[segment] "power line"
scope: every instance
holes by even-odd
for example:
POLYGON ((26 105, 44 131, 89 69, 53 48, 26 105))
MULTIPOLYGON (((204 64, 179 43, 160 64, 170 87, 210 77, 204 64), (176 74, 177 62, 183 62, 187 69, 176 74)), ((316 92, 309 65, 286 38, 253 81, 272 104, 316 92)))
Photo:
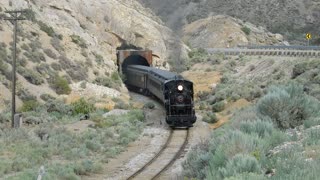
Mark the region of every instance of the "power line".
POLYGON ((24 19, 23 14, 27 11, 23 10, 16 10, 12 11, 6 11, 4 12, 10 15, 9 17, 3 16, 2 18, 9 21, 14 25, 13 40, 13 49, 12 56, 13 54, 12 69, 12 112, 11 121, 12 129, 14 126, 14 118, 16 111, 16 104, 15 100, 16 90, 16 50, 17 32, 18 25, 17 21, 21 20, 25 20, 25 17, 24 19))

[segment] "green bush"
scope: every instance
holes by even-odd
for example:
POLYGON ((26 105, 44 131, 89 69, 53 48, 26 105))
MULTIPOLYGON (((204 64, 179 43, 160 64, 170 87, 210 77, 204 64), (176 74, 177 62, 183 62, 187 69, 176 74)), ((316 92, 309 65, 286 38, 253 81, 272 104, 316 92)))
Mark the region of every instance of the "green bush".
POLYGON ((149 103, 144 104, 143 108, 144 106, 144 108, 153 109, 155 108, 155 104, 152 102, 147 102, 149 103))
POLYGON ((74 34, 70 36, 72 40, 72 42, 73 42, 79 46, 79 47, 83 48, 87 48, 87 45, 84 39, 77 35, 74 34))
POLYGON ((187 177, 193 177, 199 179, 205 179, 206 172, 207 168, 204 168, 209 165, 210 154, 208 153, 209 149, 209 145, 208 147, 209 142, 205 141, 200 143, 194 147, 192 147, 192 149, 188 155, 186 159, 182 164, 183 168, 183 175, 187 177))
POLYGON ((72 78, 72 80, 78 81, 82 81, 87 79, 88 75, 87 74, 87 70, 83 67, 79 65, 75 65, 77 66, 73 66, 72 69, 69 69, 66 71, 68 75, 72 78))
POLYGON ((220 112, 224 110, 225 106, 225 105, 224 101, 221 101, 216 103, 212 106, 212 110, 215 112, 220 112))
POLYGON ((316 116, 320 107, 319 103, 316 99, 304 94, 302 85, 292 84, 287 86, 271 87, 267 95, 263 97, 258 101, 257 108, 258 113, 264 116, 270 117, 278 127, 283 129, 292 128, 296 127, 302 124, 304 120, 316 116))
POLYGON ((64 49, 60 42, 62 41, 57 37, 55 35, 50 41, 51 44, 54 49, 60 53, 64 52, 64 49))
POLYGON ((112 99, 115 103, 115 104, 114 108, 117 109, 129 109, 130 107, 130 105, 129 104, 124 102, 122 99, 118 98, 114 98, 112 99))
POLYGON ((304 121, 304 127, 307 128, 311 128, 309 127, 320 125, 320 118, 318 117, 314 118, 311 118, 304 121))
POLYGON ((103 56, 97 53, 98 52, 93 52, 93 55, 95 56, 95 60, 99 66, 100 65, 104 62, 103 56))
POLYGON ((36 17, 35 12, 31 9, 26 9, 24 15, 25 16, 27 20, 34 22, 36 21, 36 17))
POLYGON ((61 71, 62 69, 61 65, 58 63, 55 62, 51 63, 52 70, 53 69, 56 71, 61 71))
POLYGON ((34 51, 28 52, 27 51, 23 53, 26 58, 27 56, 27 59, 35 63, 40 63, 41 61, 45 62, 46 60, 46 59, 43 53, 36 51, 34 51))
POLYGON ((42 79, 40 74, 36 72, 25 68, 19 67, 18 66, 17 71, 20 74, 29 82, 36 85, 40 85, 45 82, 44 81, 43 79, 42 79))
POLYGON ((24 102, 23 103, 23 104, 20 110, 22 112, 32 111, 37 110, 35 109, 41 105, 35 100, 29 100, 24 102))
POLYGON ((72 107, 59 100, 53 99, 49 99, 45 104, 46 111, 50 113, 56 112, 61 114, 62 115, 67 115, 71 113, 72 111, 72 107))
POLYGON ((246 26, 242 27, 241 29, 246 35, 250 35, 251 31, 251 29, 246 26))
MULTIPOLYGON (((233 176, 238 174, 247 173, 261 173, 261 169, 260 165, 257 160, 257 159, 251 156, 249 156, 245 154, 237 154, 237 155, 233 157, 230 161, 228 161, 225 167, 220 169, 219 170, 224 178, 233 176)), ((208 176, 209 178, 210 180, 210 176, 208 176)))
POLYGON ((48 25, 41 21, 38 21, 38 25, 40 26, 40 30, 45 31, 43 32, 47 33, 48 36, 53 37, 55 36, 55 33, 52 27, 48 26, 48 25))
POLYGON ((219 120, 218 119, 215 113, 210 113, 212 112, 208 113, 203 117, 203 121, 209 123, 215 123, 219 120))
POLYGON ((36 96, 33 95, 33 93, 32 95, 28 89, 22 88, 20 90, 20 87, 17 91, 17 94, 22 101, 36 100, 36 96))
POLYGON ((310 128, 306 130, 306 137, 303 141, 303 144, 308 146, 315 145, 320 145, 320 132, 319 128, 315 127, 314 128, 310 128))
POLYGON ((196 63, 205 62, 209 60, 209 56, 206 50, 202 48, 197 48, 199 49, 194 49, 189 52, 188 55, 190 59, 190 62, 186 62, 187 69, 190 65, 191 66, 196 63))
MULTIPOLYGON (((10 121, 11 120, 11 116, 10 113, 6 112, 2 112, 1 114, 0 112, 0 123, 5 123, 10 121)), ((0 132, 0 136, 1 138, 1 134, 0 132)), ((1 133, 1 129, 0 131, 1 133)))
POLYGON ((94 104, 88 102, 83 98, 82 98, 77 101, 71 104, 73 108, 73 113, 76 114, 88 114, 94 111, 95 109, 94 104))
POLYGON ((50 49, 44 49, 44 53, 49 57, 53 59, 57 59, 57 55, 50 49))
POLYGON ((53 84, 51 85, 54 90, 55 90, 57 94, 70 94, 71 90, 71 89, 69 85, 67 80, 59 76, 56 76, 54 79, 53 84))
POLYGON ((242 132, 249 134, 256 134, 260 137, 262 138, 268 136, 270 136, 273 132, 274 129, 271 120, 267 120, 267 119, 262 120, 258 119, 259 120, 251 121, 245 121, 240 123, 239 128, 242 132))
POLYGON ((121 84, 120 85, 121 81, 114 81, 110 78, 105 76, 103 77, 102 75, 101 77, 97 77, 94 82, 99 85, 105 86, 110 88, 119 89, 121 84))
POLYGON ((101 164, 93 162, 94 161, 89 160, 85 160, 83 161, 79 164, 75 164, 74 166, 74 170, 75 174, 80 175, 90 175, 92 173, 98 173, 102 171, 102 167, 101 164))

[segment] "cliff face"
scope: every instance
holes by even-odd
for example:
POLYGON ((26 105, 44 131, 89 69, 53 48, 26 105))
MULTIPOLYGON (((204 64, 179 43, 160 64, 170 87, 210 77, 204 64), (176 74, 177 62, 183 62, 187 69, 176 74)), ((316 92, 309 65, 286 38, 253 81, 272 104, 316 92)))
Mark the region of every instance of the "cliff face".
MULTIPOLYGON (((65 1, 51 0, 16 0, 14 1, 4 0, 0 2, 0 13, 4 14, 4 10, 24 9, 29 8, 28 15, 29 20, 19 21, 19 25, 20 29, 18 41, 19 56, 18 60, 18 78, 19 86, 18 90, 30 96, 35 96, 39 99, 42 94, 49 94, 55 96, 58 94, 53 88, 53 83, 57 76, 62 77, 67 80, 70 84, 82 81, 95 82, 104 78, 113 81, 117 75, 112 76, 116 70, 116 49, 119 47, 124 47, 129 45, 151 50, 161 58, 154 59, 154 66, 169 68, 165 62, 169 56, 173 57, 176 53, 172 53, 178 49, 181 53, 178 55, 185 55, 186 51, 184 46, 173 34, 170 29, 165 26, 160 19, 134 0, 97 0, 93 1, 81 0, 69 0, 65 1)), ((1 83, 0 100, 10 100, 10 88, 11 56, 10 43, 12 40, 12 25, 8 22, 4 21, 0 21, 1 53, 0 63, 1 71, 0 75, 1 83)), ((121 91, 121 86, 118 82, 118 90, 121 91)), ((21 96, 19 95, 18 102, 20 102, 21 96)), ((110 87, 115 88, 115 85, 110 87)))
POLYGON ((280 45, 287 44, 287 42, 283 41, 283 36, 279 34, 274 34, 269 32, 264 28, 260 26, 258 27, 248 22, 244 22, 238 19, 227 16, 222 15, 218 15, 198 20, 187 25, 183 29, 183 41, 192 46, 192 47, 211 48, 235 47, 239 45, 248 45, 252 44, 259 45, 280 45))
POLYGON ((293 42, 297 41, 303 41, 305 32, 310 32, 315 35, 319 35, 320 15, 320 0, 271 0, 267 1, 261 0, 209 0, 211 1, 203 0, 177 0, 173 2, 169 0, 160 1, 154 0, 138 0, 141 2, 147 7, 153 9, 155 13, 161 17, 171 28, 178 29, 185 25, 200 19, 213 15, 219 15, 223 14, 238 18, 244 21, 248 21, 254 24, 265 27, 271 32, 285 34, 287 39, 293 42))

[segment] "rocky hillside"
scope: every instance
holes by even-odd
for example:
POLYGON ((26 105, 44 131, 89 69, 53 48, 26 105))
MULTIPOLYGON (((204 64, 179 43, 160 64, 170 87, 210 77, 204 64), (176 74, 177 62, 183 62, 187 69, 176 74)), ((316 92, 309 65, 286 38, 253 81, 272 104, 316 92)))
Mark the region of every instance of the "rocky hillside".
POLYGON ((211 15, 215 15, 224 14, 241 19, 241 20, 248 21, 254 24, 266 27, 270 31, 276 33, 285 34, 287 39, 292 42, 295 43, 303 42, 305 33, 310 32, 315 35, 319 35, 320 15, 320 0, 273 0, 269 1, 257 0, 226 0, 177 0, 173 2, 169 0, 160 1, 154 0, 140 0, 145 6, 150 8, 166 22, 172 29, 181 29, 183 25, 188 24, 202 18, 205 18, 211 15))
MULTIPOLYGON (((18 53, 17 69, 18 75, 18 103, 35 98, 39 100, 44 99, 39 97, 52 96, 71 93, 66 85, 82 81, 86 81, 102 85, 125 92, 125 88, 122 88, 120 77, 116 71, 116 48, 131 45, 145 49, 150 49, 161 58, 154 61, 154 66, 169 66, 164 62, 177 47, 182 52, 178 55, 186 54, 185 48, 173 35, 170 29, 164 26, 161 20, 134 0, 99 0, 95 1, 75 0, 62 1, 48 0, 2 0, 0 4, 0 13, 5 15, 4 10, 28 9, 27 20, 19 22, 18 53)), ((0 21, 1 51, 0 64, 1 76, 0 74, 1 84, 0 82, 2 104, 10 100, 11 60, 12 25, 5 21, 0 21)))
POLYGON ((279 34, 274 34, 269 32, 264 28, 260 26, 258 27, 248 22, 244 22, 238 19, 233 18, 228 16, 221 15, 217 15, 195 21, 185 26, 183 30, 183 38, 184 42, 185 42, 193 47, 201 48, 228 47, 235 47, 239 45, 257 44, 266 45, 272 45, 289 44, 283 41, 283 36, 279 34))

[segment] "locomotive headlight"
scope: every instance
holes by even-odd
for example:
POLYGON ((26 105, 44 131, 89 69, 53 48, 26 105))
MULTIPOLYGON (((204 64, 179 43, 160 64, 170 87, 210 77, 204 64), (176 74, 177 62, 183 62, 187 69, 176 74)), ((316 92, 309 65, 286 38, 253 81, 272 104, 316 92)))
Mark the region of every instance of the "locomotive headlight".
POLYGON ((178 87, 177 87, 179 91, 182 91, 183 90, 183 86, 182 85, 178 85, 178 87))

